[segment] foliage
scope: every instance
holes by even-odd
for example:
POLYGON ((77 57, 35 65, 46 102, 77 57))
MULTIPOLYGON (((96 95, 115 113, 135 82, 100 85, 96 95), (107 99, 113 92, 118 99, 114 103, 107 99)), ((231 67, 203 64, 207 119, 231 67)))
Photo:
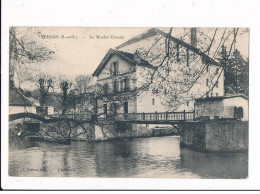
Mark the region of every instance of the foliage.
POLYGON ((225 79, 224 83, 226 94, 243 94, 247 96, 249 95, 249 89, 248 91, 249 85, 249 61, 244 60, 242 56, 238 50, 236 48, 232 53, 230 57, 228 57, 227 48, 223 45, 220 54, 220 61, 225 67, 225 79))

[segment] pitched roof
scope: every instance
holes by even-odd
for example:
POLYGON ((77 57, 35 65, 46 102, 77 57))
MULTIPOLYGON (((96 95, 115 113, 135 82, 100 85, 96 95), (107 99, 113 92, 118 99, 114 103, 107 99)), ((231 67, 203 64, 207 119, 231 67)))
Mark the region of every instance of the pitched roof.
POLYGON ((28 99, 21 93, 15 89, 10 89, 9 94, 9 106, 33 106, 33 103, 28 99))
POLYGON ((136 63, 140 66, 143 66, 151 68, 155 68, 155 67, 145 60, 141 58, 139 59, 142 61, 135 61, 135 54, 130 53, 122 51, 116 50, 114 51, 120 54, 120 55, 127 58, 136 63))
MULTIPOLYGON (((119 49, 125 46, 133 43, 146 38, 157 35, 161 35, 167 38, 168 34, 156 28, 151 28, 145 32, 131 39, 120 45, 115 48, 118 49, 119 49)), ((202 56, 205 62, 209 62, 211 64, 218 66, 223 66, 217 62, 213 59, 207 55, 199 49, 179 39, 175 37, 172 36, 170 37, 172 41, 187 48, 195 53, 196 53, 202 56)))
POLYGON ((35 106, 40 106, 40 102, 32 97, 25 97, 35 106))
POLYGON ((118 56, 129 63, 131 65, 137 65, 151 68, 155 68, 155 67, 146 61, 142 59, 139 59, 142 61, 136 61, 135 58, 134 54, 117 50, 111 49, 110 49, 102 60, 101 62, 95 71, 92 75, 95 76, 97 76, 105 66, 108 61, 113 55, 117 55, 118 56))
POLYGON ((138 41, 152 36, 158 35, 159 33, 157 28, 152 28, 150 29, 145 32, 134 37, 130 39, 124 43, 116 47, 116 49, 118 49, 125 46, 138 41))

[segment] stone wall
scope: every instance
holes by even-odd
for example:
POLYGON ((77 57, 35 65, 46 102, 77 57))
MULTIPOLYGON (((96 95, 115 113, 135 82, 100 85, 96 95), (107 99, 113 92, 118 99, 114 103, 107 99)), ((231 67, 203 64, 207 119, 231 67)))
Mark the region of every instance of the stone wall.
POLYGON ((178 131, 174 128, 173 127, 165 128, 151 128, 146 126, 146 124, 137 124, 125 123, 105 122, 99 122, 95 127, 95 139, 98 140, 104 140, 120 138, 124 138, 145 137, 159 136, 168 135, 172 135, 177 134, 178 131))
POLYGON ((206 150, 211 151, 223 151, 227 152, 232 151, 238 151, 247 150, 248 148, 248 122, 238 121, 228 121, 226 122, 210 122, 206 124, 206 150))
POLYGON ((52 141, 59 140, 63 140, 68 138, 70 130, 71 130, 70 139, 73 140, 93 140, 95 139, 94 124, 86 123, 81 125, 75 125, 75 123, 68 122, 70 123, 64 122, 56 122, 54 123, 41 123, 41 128, 40 132, 42 137, 46 140, 52 141))
POLYGON ((197 150, 201 150, 201 151, 205 150, 205 140, 206 132, 205 123, 201 122, 188 122, 182 124, 182 129, 180 135, 180 145, 184 147, 189 147, 189 148, 197 150))
POLYGON ((206 121, 204 122, 191 122, 183 124, 181 134, 181 146, 190 148, 195 150, 215 152, 227 152, 246 151, 248 148, 248 122, 244 121, 206 121))

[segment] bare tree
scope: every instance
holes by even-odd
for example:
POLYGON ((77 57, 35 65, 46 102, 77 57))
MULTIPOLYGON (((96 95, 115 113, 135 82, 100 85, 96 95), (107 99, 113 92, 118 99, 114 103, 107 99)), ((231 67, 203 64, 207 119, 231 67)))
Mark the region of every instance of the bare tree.
POLYGON ((76 91, 80 94, 82 94, 90 92, 89 90, 91 86, 93 86, 94 83, 93 78, 91 75, 78 75, 77 77, 76 75, 75 82, 75 91, 76 91))
POLYGON ((50 75, 46 74, 38 74, 40 75, 36 76, 36 81, 40 94, 40 100, 39 98, 40 104, 43 108, 46 104, 47 99, 50 94, 50 89, 53 88, 53 79, 50 75))
POLYGON ((189 101, 208 95, 218 84, 219 79, 225 70, 225 64, 221 63, 218 59, 219 54, 223 45, 227 48, 227 61, 235 49, 235 45, 238 36, 248 33, 248 29, 228 28, 202 29, 198 28, 195 44, 193 39, 193 46, 190 42, 192 34, 192 29, 185 29, 185 34, 178 39, 171 35, 174 31, 171 27, 168 33, 161 32, 162 38, 155 39, 154 42, 150 48, 138 48, 141 58, 156 66, 154 69, 150 69, 146 72, 142 72, 143 83, 139 90, 149 89, 155 94, 160 96, 166 106, 173 110, 189 101), (202 79, 211 68, 216 67, 217 63, 220 65, 215 71, 208 75, 207 92, 200 91, 200 83, 202 79), (194 88, 198 88, 198 92, 194 92, 194 88))
POLYGON ((31 71, 35 70, 37 64, 41 62, 45 62, 53 59, 54 52, 50 50, 45 46, 39 42, 32 39, 32 34, 37 30, 33 28, 19 29, 15 27, 10 27, 9 32, 9 73, 10 87, 14 87, 16 81, 19 87, 24 82, 31 78, 31 71))
POLYGON ((60 78, 59 86, 62 92, 62 102, 61 100, 62 108, 62 115, 67 111, 68 107, 68 95, 72 86, 72 83, 67 79, 63 77, 64 78, 60 78))
MULTIPOLYGON (((235 48, 235 44, 238 36, 242 33, 247 33, 247 31, 241 33, 238 28, 230 29, 220 29, 216 28, 211 30, 211 34, 209 34, 200 29, 197 32, 199 35, 196 42, 196 46, 191 46, 185 42, 191 35, 191 30, 185 29, 185 34, 179 39, 172 37, 173 29, 171 28, 168 33, 164 33, 162 37, 154 40, 154 42, 150 48, 139 48, 138 51, 140 58, 155 66, 152 68, 148 68, 143 72, 139 72, 143 80, 138 83, 138 87, 132 90, 120 92, 120 91, 108 94, 104 92, 103 86, 98 85, 95 96, 88 95, 84 96, 94 99, 106 99, 108 103, 115 104, 114 109, 118 109, 122 106, 122 102, 132 100, 146 91, 150 90, 155 94, 160 96, 166 106, 173 110, 182 104, 197 98, 205 96, 207 94, 202 94, 199 89, 197 93, 193 93, 192 90, 204 75, 208 68, 212 68, 210 64, 218 64, 213 59, 218 60, 218 56, 224 44, 226 48, 226 56, 225 60, 228 60, 235 48)), ((216 86, 221 74, 223 73, 226 67, 226 63, 223 63, 217 70, 209 76, 208 92, 212 91, 216 86)), ((86 94, 88 89, 88 83, 92 79, 84 77, 78 77, 76 83, 78 92, 86 94)), ((61 82, 60 87, 63 92, 64 97, 62 101, 65 111, 67 106, 66 100, 67 102, 68 91, 72 88, 68 81, 61 82)), ((72 126, 71 121, 76 126, 80 125, 76 119, 68 121, 71 123, 67 125, 71 128, 72 126)), ((97 108, 103 108, 103 104, 96 103, 97 108)), ((50 122, 40 118, 36 117, 44 122, 50 122)), ((26 116, 36 118, 35 115, 28 115, 26 116)), ((56 122, 55 117, 51 122, 56 122)), ((84 122, 91 122, 91 120, 87 120, 84 122)), ((137 71, 133 68, 133 72, 137 71)))

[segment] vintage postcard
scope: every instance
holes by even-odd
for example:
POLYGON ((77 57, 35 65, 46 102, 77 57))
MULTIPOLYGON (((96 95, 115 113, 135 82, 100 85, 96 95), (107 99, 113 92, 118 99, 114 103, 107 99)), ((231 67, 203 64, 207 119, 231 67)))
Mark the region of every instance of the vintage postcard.
POLYGON ((249 133, 248 126, 249 116, 248 112, 249 94, 249 28, 229 27, 223 28, 211 27, 155 28, 125 28, 57 27, 26 27, 11 26, 9 30, 9 126, 8 176, 13 177, 36 177, 141 178, 202 179, 248 179, 248 155, 249 133))

